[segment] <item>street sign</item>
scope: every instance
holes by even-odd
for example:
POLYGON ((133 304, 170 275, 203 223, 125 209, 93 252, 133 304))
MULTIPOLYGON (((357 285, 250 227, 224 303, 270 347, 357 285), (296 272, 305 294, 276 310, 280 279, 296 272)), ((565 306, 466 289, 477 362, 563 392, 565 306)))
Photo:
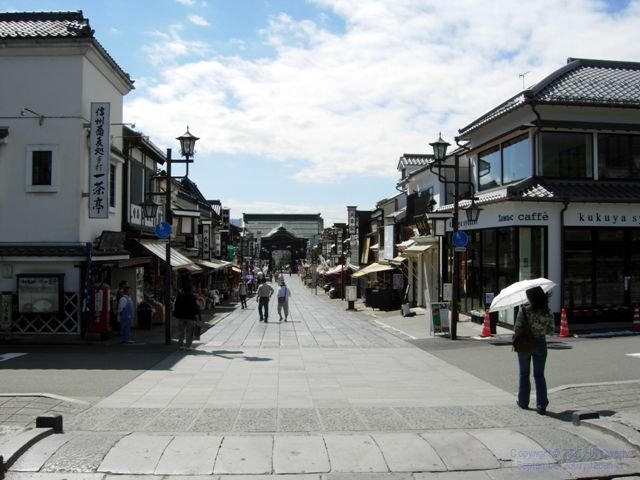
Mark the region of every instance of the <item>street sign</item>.
POLYGON ((168 223, 163 221, 163 222, 158 223, 155 227, 155 232, 158 238, 168 238, 171 234, 171 225, 168 223))
POLYGON ((468 244, 469 238, 468 240, 468 235, 463 231, 457 231, 453 233, 452 238, 452 242, 455 247, 466 247, 468 244))

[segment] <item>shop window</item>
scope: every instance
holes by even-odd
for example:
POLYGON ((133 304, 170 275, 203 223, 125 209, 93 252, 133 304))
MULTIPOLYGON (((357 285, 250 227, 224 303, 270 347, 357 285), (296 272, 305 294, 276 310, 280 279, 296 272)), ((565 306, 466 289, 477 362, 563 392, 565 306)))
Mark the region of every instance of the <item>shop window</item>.
POLYGON ((640 135, 598 134, 598 167, 600 179, 638 179, 640 176, 640 135))
POLYGON ((116 208, 116 175, 117 169, 116 165, 111 164, 110 167, 109 190, 109 204, 111 208, 116 208))
POLYGON ((58 183, 56 147, 48 145, 36 145, 27 147, 26 166, 26 192, 56 192, 59 188, 58 183))
POLYGON ((531 153, 530 144, 528 136, 522 136, 502 145, 502 165, 503 173, 502 184, 508 184, 527 177, 531 175, 531 153))
POLYGON ((496 280, 497 254, 497 234, 495 229, 482 230, 482 280, 483 288, 485 293, 494 293, 496 296, 500 290, 498 287, 496 280))
POLYGON ((592 135, 585 133, 551 132, 542 132, 540 136, 540 152, 541 174, 546 177, 579 178, 593 178, 593 160, 592 135))
POLYGON ((516 243, 516 228, 505 228, 497 230, 498 272, 498 290, 502 289, 518 280, 518 269, 516 260, 517 256, 516 243))
POLYGON ((597 284, 595 289, 596 299, 596 305, 605 307, 611 305, 622 305, 624 302, 624 286, 625 252, 624 231, 620 230, 601 230, 597 231, 597 239, 596 248, 594 253, 596 277, 597 284))
POLYGON ((501 185, 501 166, 500 151, 499 147, 495 147, 478 155, 479 173, 479 190, 489 189, 501 185))
POLYGON ((145 178, 144 169, 143 165, 137 162, 133 161, 130 164, 130 176, 131 180, 130 185, 130 200, 132 204, 142 204, 144 200, 144 186, 145 178))
POLYGON ((528 136, 524 135, 482 152, 478 156, 478 167, 479 189, 483 190, 511 183, 527 177, 531 175, 530 144, 528 136))

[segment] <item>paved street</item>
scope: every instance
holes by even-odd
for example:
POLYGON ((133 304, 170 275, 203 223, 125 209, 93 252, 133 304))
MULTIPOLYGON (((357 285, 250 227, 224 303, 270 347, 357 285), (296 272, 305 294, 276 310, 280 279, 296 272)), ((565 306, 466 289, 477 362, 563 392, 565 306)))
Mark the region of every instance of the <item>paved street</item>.
MULTIPOLYGON (((338 478, 354 474, 385 474, 393 478, 550 478, 609 477, 640 472, 637 446, 605 430, 572 424, 567 416, 555 415, 601 402, 602 390, 616 392, 629 422, 637 408, 637 382, 584 387, 579 391, 560 387, 552 392, 549 417, 516 408, 513 390, 500 388, 411 343, 410 329, 379 316, 344 311, 346 304, 309 291, 294 276, 288 283, 293 292, 289 322, 278 322, 275 299, 270 305, 269 323, 259 323, 254 298, 246 310, 237 309, 203 335, 194 352, 174 351, 149 369, 144 369, 108 396, 86 404, 72 399, 30 396, 0 398, 4 421, 5 435, 0 437, 0 450, 7 445, 19 424, 14 415, 22 415, 24 421, 39 411, 63 412, 65 432, 39 440, 13 463, 6 478, 104 478, 112 475, 141 474, 156 476, 300 474, 338 478), (579 396, 581 403, 574 408, 572 402, 579 396)), ((480 326, 461 323, 459 333, 470 341, 480 326)), ((620 432, 633 431, 633 422, 625 427, 620 421, 620 432)))

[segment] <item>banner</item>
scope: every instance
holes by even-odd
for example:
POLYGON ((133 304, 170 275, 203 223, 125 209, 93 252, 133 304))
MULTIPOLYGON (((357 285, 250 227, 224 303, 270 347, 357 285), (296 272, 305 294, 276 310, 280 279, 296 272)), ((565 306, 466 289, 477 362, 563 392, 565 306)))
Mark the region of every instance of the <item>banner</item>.
POLYGON ((89 149, 89 218, 108 218, 109 214, 109 199, 110 149, 110 104, 91 102, 91 111, 89 149))

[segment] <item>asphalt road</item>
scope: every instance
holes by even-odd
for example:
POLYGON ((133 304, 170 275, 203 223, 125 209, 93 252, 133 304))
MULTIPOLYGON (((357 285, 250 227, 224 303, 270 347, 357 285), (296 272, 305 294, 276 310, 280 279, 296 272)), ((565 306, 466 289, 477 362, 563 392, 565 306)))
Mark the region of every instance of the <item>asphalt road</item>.
POLYGON ((7 353, 27 353, 7 361, 0 361, 0 393, 48 393, 93 403, 109 395, 154 366, 174 351, 176 347, 166 347, 162 345, 140 344, 134 345, 122 345, 118 344, 104 345, 0 345, 0 357, 7 353))
MULTIPOLYGON (((629 354, 640 353, 640 335, 604 338, 565 338, 551 337, 548 341, 549 352, 545 374, 549 389, 568 385, 635 380, 640 380, 640 356, 630 356, 629 354)), ((456 366, 508 392, 515 392, 517 388, 517 365, 516 354, 512 352, 509 337, 504 335, 490 340, 460 339, 454 341, 444 338, 411 340, 411 343, 456 366)))

